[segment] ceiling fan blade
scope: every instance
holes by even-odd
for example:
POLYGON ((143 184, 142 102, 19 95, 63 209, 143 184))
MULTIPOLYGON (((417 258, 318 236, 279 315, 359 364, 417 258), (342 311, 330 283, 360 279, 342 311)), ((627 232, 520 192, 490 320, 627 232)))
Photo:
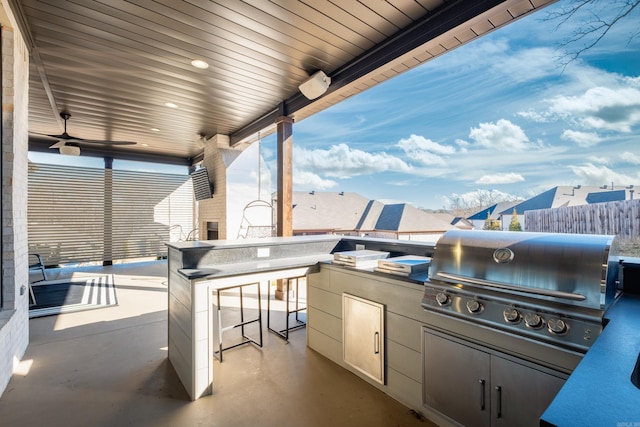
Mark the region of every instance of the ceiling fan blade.
POLYGON ((69 146, 78 146, 78 144, 87 144, 110 145, 135 145, 138 143, 131 141, 121 141, 99 140, 91 140, 74 137, 68 134, 67 129, 67 122, 71 116, 68 112, 62 111, 64 112, 60 112, 60 116, 64 121, 64 132, 59 135, 42 134, 34 132, 30 132, 30 133, 50 138, 54 138, 58 140, 55 144, 51 145, 50 148, 60 148, 65 146, 65 143, 70 143, 69 146))
POLYGON ((59 141, 48 147, 51 148, 60 148, 66 145, 66 141, 59 141))
POLYGON ((29 134, 33 135, 37 135, 39 138, 41 137, 48 138, 57 139, 59 140, 64 138, 61 138, 61 135, 52 135, 29 131, 29 134))

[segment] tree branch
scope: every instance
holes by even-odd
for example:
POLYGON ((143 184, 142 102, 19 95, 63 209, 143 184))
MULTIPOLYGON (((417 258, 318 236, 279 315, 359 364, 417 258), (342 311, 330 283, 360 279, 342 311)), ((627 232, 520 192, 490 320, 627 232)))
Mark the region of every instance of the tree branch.
MULTIPOLYGON (((640 9, 640 0, 572 0, 567 5, 547 13, 543 21, 557 21, 556 30, 565 25, 569 25, 572 21, 579 20, 583 14, 589 18, 582 18, 582 22, 576 24, 576 29, 571 32, 569 37, 564 40, 559 44, 559 48, 565 51, 562 57, 566 60, 562 63, 563 69, 571 63, 579 58, 583 53, 597 45, 608 34, 612 27, 631 15, 635 11, 640 9), (580 47, 573 49, 568 48, 584 41, 580 47), (603 3, 602 7, 598 8, 598 3, 603 3)), ((628 43, 636 37, 640 36, 640 29, 631 33, 628 43)))

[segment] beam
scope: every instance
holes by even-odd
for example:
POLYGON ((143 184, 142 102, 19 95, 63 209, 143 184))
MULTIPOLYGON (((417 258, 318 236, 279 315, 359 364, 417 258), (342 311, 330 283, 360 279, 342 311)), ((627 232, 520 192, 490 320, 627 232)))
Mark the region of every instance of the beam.
MULTIPOLYGON (((103 148, 99 145, 92 147, 88 147, 81 145, 81 157, 96 157, 101 158, 110 157, 119 160, 127 160, 174 165, 192 166, 193 159, 167 155, 147 153, 136 151, 130 151, 114 150, 107 148, 103 148)), ((39 138, 31 139, 30 137, 28 150, 34 152, 39 152, 51 154, 57 154, 57 150, 48 148, 56 141, 51 140, 45 142, 38 139, 39 138)))

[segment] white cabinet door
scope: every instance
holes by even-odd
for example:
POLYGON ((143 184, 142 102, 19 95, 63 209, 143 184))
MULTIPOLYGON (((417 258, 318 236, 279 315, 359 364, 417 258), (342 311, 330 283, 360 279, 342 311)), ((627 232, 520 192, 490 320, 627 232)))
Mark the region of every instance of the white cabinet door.
POLYGON ((384 305, 347 294, 343 294, 342 303, 343 313, 343 358, 344 362, 382 385, 385 381, 384 372, 384 305))

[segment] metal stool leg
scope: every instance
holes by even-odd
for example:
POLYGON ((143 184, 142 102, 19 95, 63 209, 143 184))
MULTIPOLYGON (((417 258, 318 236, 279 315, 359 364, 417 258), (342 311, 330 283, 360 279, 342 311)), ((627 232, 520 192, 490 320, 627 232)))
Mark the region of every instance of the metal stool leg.
POLYGON ((281 330, 276 330, 271 327, 270 320, 270 287, 267 294, 268 298, 267 305, 268 303, 267 314, 267 327, 268 331, 272 332, 279 336, 283 339, 288 342, 289 332, 301 328, 306 327, 306 322, 299 320, 298 312, 306 310, 306 307, 300 308, 299 305, 298 293, 299 289, 298 282, 299 278, 293 278, 291 279, 286 279, 285 290, 286 299, 285 302, 285 328, 281 330), (290 280, 294 279, 296 280, 296 294, 295 309, 291 310, 289 294, 290 290, 290 280), (295 312, 296 326, 290 326, 289 316, 295 312))
POLYGON ((214 355, 221 363, 223 360, 223 351, 248 343, 252 343, 260 347, 263 347, 262 322, 261 302, 260 289, 260 282, 234 286, 226 288, 216 289, 217 297, 218 340, 217 346, 219 351, 214 351, 214 355), (240 308, 240 322, 226 327, 222 327, 221 293, 224 290, 233 289, 232 288, 239 288, 240 308), (242 287, 257 284, 258 311, 257 318, 250 320, 245 320, 244 310, 243 291, 242 287), (241 330, 242 342, 227 347, 223 347, 222 339, 222 335, 224 331, 232 329, 240 326, 241 330), (259 324, 259 340, 257 341, 245 334, 245 325, 247 325, 256 322, 259 324))

